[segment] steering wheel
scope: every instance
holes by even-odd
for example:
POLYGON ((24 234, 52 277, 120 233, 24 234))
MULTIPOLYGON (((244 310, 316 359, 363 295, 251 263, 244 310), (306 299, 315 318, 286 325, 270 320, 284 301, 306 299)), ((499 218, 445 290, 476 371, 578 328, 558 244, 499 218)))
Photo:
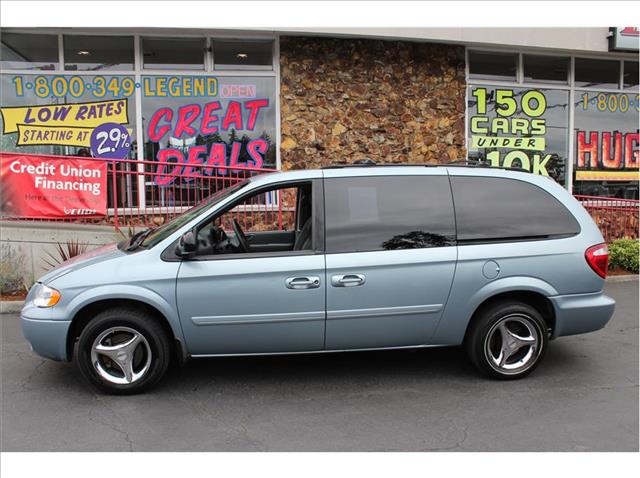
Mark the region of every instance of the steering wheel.
POLYGON ((248 252, 250 247, 249 242, 236 219, 233 219, 232 223, 233 229, 235 235, 238 240, 238 245, 241 252, 248 252))

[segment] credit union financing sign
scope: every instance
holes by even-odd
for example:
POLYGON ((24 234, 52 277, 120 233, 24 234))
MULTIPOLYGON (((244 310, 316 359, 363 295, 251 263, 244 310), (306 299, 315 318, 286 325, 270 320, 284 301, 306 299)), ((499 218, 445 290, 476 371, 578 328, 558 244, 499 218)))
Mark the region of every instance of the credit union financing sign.
POLYGON ((609 34, 609 51, 619 51, 638 52, 640 43, 640 29, 637 27, 611 27, 609 34))
POLYGON ((94 160, 86 160, 78 158, 63 158, 52 156, 0 152, 0 180, 4 187, 0 203, 0 213, 5 216, 28 218, 59 218, 87 216, 103 216, 107 214, 107 162, 94 160))

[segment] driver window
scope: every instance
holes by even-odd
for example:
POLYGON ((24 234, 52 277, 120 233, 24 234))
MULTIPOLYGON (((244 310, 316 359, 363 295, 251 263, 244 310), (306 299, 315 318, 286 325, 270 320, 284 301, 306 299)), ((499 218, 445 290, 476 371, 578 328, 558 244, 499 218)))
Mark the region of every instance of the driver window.
POLYGON ((312 222, 311 218, 312 204, 311 197, 312 187, 311 182, 257 192, 244 198, 230 209, 217 216, 198 230, 198 256, 211 255, 312 250, 312 222))

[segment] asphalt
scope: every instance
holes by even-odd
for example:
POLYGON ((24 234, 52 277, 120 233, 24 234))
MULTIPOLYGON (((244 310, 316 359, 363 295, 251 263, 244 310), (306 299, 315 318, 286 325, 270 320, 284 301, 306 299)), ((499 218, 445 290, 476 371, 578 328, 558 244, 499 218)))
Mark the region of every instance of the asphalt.
POLYGON ((32 354, 22 336, 17 315, 1 315, 1 451, 459 451, 638 451, 638 374, 638 282, 607 284, 607 292, 617 300, 616 314, 605 329, 591 334, 553 340, 541 365, 528 379, 512 382, 497 382, 478 377, 459 348, 410 351, 194 360, 182 369, 173 368, 157 390, 141 396, 121 397, 99 395, 86 387, 72 365, 43 360, 32 354))

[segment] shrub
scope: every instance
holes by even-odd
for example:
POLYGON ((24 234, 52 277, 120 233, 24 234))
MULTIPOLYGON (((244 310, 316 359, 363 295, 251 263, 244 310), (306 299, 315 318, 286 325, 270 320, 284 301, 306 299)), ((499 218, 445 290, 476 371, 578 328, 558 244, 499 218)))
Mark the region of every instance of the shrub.
POLYGON ((26 274, 25 271, 24 256, 15 251, 8 243, 2 243, 0 247, 0 294, 7 295, 13 295, 25 291, 25 285, 24 278, 26 274))
POLYGON ((49 267, 55 267, 70 259, 86 252, 88 245, 87 243, 82 243, 78 240, 71 239, 62 244, 57 241, 56 246, 57 257, 49 252, 47 252, 48 258, 44 258, 43 260, 49 267))
POLYGON ((639 270, 640 241, 632 239, 619 239, 608 245, 609 251, 609 263, 610 267, 619 267, 637 274, 639 270))

